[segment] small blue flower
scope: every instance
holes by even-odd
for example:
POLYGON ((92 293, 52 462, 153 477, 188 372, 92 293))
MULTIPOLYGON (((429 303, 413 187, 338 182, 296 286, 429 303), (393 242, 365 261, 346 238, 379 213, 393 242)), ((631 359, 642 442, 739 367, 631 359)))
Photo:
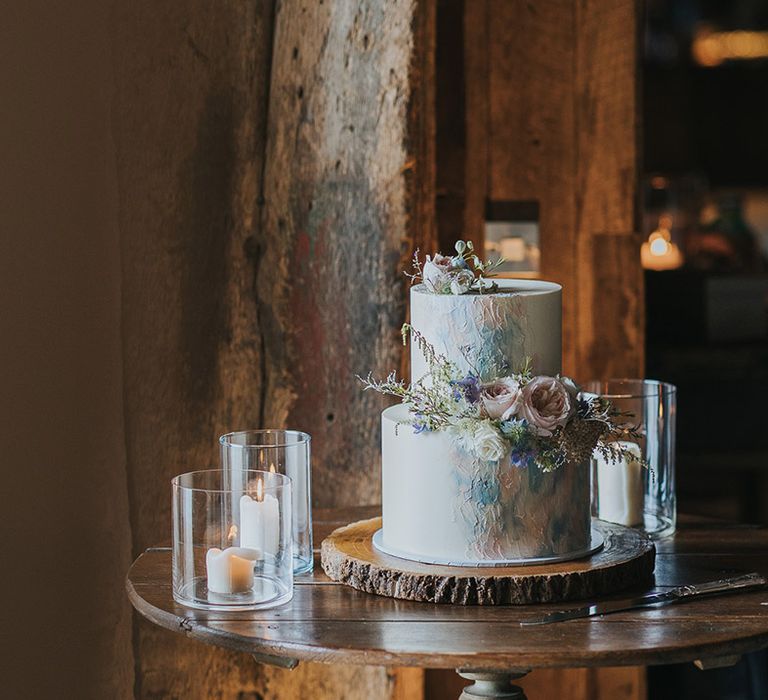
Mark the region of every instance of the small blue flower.
POLYGON ((519 436, 527 432, 528 424, 525 419, 520 419, 512 418, 512 419, 501 421, 500 426, 501 431, 504 435, 511 436, 519 436))
POLYGON ((449 382, 453 388, 452 395, 455 401, 459 401, 463 399, 473 404, 478 402, 480 398, 480 385, 479 378, 471 374, 460 380, 456 380, 449 382))

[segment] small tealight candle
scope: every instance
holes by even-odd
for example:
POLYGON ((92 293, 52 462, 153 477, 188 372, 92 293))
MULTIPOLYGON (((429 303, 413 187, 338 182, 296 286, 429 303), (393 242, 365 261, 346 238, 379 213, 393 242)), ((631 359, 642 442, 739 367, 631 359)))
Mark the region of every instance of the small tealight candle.
POLYGON ((244 494, 240 500, 240 546, 258 549, 267 554, 276 555, 279 550, 279 538, 280 528, 278 499, 270 494, 264 494, 263 480, 259 479, 256 484, 256 499, 244 494))
POLYGON ((640 462, 642 455, 639 445, 628 441, 619 441, 615 444, 636 458, 620 458, 612 462, 596 452, 594 456, 597 468, 598 502, 598 519, 631 527, 643 524, 644 491, 643 486, 643 468, 640 462))
POLYGON ((254 581, 254 562, 261 559, 261 552, 257 549, 242 547, 230 547, 223 550, 216 548, 212 548, 207 551, 206 556, 207 586, 209 591, 216 593, 229 594, 246 592, 252 590, 254 581))

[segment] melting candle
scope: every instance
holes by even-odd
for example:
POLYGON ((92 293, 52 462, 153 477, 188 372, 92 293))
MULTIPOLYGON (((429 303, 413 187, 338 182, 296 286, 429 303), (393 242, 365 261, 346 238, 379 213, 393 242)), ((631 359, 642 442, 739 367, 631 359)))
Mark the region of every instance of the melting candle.
POLYGON ((228 594, 248 592, 252 589, 254 581, 254 562, 261 559, 261 553, 256 549, 241 547, 230 547, 223 550, 216 548, 209 549, 206 554, 207 587, 210 592, 228 594))
POLYGON ((243 495, 240 500, 240 546, 258 549, 267 554, 276 555, 279 549, 279 533, 280 529, 279 516, 279 506, 277 498, 264 492, 263 479, 258 479, 256 484, 255 499, 247 495, 243 495))

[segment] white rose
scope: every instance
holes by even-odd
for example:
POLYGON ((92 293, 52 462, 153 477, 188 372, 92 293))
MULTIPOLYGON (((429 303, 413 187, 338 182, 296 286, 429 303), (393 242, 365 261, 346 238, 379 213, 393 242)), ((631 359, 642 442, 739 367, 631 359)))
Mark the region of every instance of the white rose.
POLYGON ((578 408, 578 401, 581 394, 581 389, 570 377, 560 376, 559 378, 569 395, 571 407, 570 416, 573 416, 576 412, 578 408))
POLYGON ((470 452, 480 460, 492 462, 499 461, 506 456, 508 449, 508 445, 499 432, 488 419, 476 422, 470 435, 467 436, 466 442, 470 452))
POLYGON ((475 279, 473 273, 467 270, 461 270, 451 273, 450 291, 453 295, 461 295, 469 292, 475 279))
POLYGON ((480 388, 480 399, 486 414, 493 419, 508 420, 518 412, 521 396, 519 382, 511 377, 505 377, 495 381, 483 384, 480 388))

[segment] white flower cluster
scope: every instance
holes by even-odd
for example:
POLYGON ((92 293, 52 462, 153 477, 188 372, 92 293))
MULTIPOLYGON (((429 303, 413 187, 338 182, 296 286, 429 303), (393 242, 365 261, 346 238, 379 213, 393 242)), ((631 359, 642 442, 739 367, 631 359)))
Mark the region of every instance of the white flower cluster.
POLYGON ((460 447, 466 452, 483 461, 499 461, 505 458, 509 451, 509 444, 502 436, 491 420, 464 419, 456 424, 450 429, 460 447))
POLYGON ((414 256, 414 265, 415 273, 409 276, 413 279, 419 279, 432 293, 462 295, 474 290, 479 292, 492 291, 496 286, 492 283, 488 282, 485 278, 493 275, 496 268, 503 263, 503 258, 493 262, 489 261, 484 262, 475 254, 472 242, 458 241, 455 246, 456 256, 446 256, 438 253, 433 256, 427 255, 423 267, 418 260, 418 256, 414 256))

